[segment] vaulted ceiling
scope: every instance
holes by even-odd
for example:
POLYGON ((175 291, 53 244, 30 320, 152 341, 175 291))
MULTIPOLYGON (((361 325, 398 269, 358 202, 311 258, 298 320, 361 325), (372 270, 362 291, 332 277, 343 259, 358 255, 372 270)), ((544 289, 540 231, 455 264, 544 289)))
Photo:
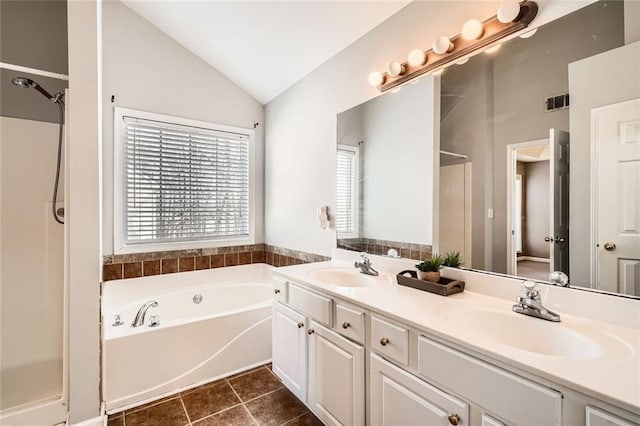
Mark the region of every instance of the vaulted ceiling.
POLYGON ((409 3, 405 0, 381 1, 331 1, 323 0, 309 1, 174 1, 123 0, 125 4, 237 84, 260 102, 266 104, 321 64, 339 52, 409 3))

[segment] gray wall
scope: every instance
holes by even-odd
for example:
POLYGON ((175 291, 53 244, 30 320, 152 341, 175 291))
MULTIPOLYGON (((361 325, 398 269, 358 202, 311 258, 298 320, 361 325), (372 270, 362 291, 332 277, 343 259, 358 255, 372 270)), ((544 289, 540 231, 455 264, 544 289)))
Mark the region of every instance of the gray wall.
MULTIPOLYGON (((53 0, 49 1, 4 1, 0 2, 0 62, 28 67, 63 74, 68 73, 67 32, 67 6, 66 1, 53 0)), ((58 109, 33 89, 25 90, 12 85, 11 81, 14 77, 23 76, 33 79, 52 94, 65 89, 68 85, 65 81, 32 75, 24 73, 0 69, 0 115, 10 117, 52 122, 58 122, 58 109)))
POLYGON ((265 123, 263 106, 257 101, 205 62, 179 44, 119 1, 104 1, 103 6, 103 74, 102 78, 103 106, 103 254, 113 254, 113 107, 117 106, 252 129, 255 122, 261 123, 256 129, 255 146, 255 191, 256 243, 263 243, 263 229, 264 133, 265 123), (110 102, 113 94, 115 102, 110 102))
POLYGON ((524 185, 525 219, 523 232, 526 236, 523 242, 523 255, 542 258, 549 258, 549 251, 550 245, 543 239, 549 234, 549 162, 546 161, 524 163, 525 172, 524 175, 524 185))
POLYGON ((516 39, 506 44, 494 55, 478 55, 464 65, 448 69, 442 76, 442 97, 441 149, 471 155, 473 163, 474 213, 473 219, 474 245, 473 267, 506 273, 507 248, 506 201, 506 146, 513 143, 548 138, 549 129, 569 130, 569 109, 548 113, 543 110, 544 97, 569 92, 568 63, 624 45, 623 2, 599 2, 568 15, 545 26, 529 39, 516 39), (477 227, 484 225, 484 263, 477 257, 478 235, 477 227), (483 212, 477 212, 476 191, 484 184, 483 212), (494 220, 485 219, 489 208, 494 208, 494 220), (477 169, 493 172, 478 176, 477 169), (451 117, 444 114, 445 107, 453 112, 451 117), (476 164, 479 158, 484 158, 484 163, 476 164), (482 112, 489 112, 484 118, 482 112), (472 137, 459 137, 466 134, 472 137))

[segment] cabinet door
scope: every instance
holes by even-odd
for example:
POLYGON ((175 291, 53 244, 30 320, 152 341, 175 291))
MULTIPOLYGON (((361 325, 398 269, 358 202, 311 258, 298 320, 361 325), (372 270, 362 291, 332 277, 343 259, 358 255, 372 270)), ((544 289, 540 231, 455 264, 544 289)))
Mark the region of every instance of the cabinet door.
POLYGON ((302 401, 306 401, 307 379, 307 321, 305 316, 279 303, 274 303, 272 343, 273 353, 273 371, 294 394, 302 401))
POLYGON ((311 320, 309 346, 309 405, 312 410, 326 425, 365 425, 365 371, 364 348, 360 345, 356 344, 315 322, 311 320))
POLYGON ((372 353, 370 371, 370 388, 371 396, 370 413, 371 425, 376 426, 381 425, 396 426, 400 425, 407 426, 419 425, 423 426, 468 425, 469 419, 469 406, 464 402, 436 388, 388 362, 377 355, 372 353))
POLYGON ((594 407, 586 406, 586 426, 632 426, 633 423, 625 420, 594 407))

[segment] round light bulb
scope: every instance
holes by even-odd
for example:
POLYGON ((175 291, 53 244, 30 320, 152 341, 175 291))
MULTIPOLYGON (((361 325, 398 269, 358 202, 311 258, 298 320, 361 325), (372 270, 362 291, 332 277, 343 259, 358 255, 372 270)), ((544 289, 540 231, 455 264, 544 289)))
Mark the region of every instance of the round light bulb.
POLYGON ((439 76, 443 74, 444 70, 444 68, 442 68, 437 70, 432 73, 435 76, 439 76))
POLYGON ((484 31, 482 23, 479 21, 474 19, 466 22, 462 29, 462 37, 467 40, 474 40, 478 39, 483 36, 484 31))
POLYGON ((373 72, 369 75, 368 80, 369 84, 374 87, 380 86, 384 81, 384 77, 381 73, 376 71, 377 72, 373 72))
POLYGON ((415 67, 424 65, 427 61, 426 55, 425 54, 423 50, 419 49, 413 49, 408 55, 407 61, 410 66, 415 67))
POLYGON ((441 37, 437 37, 432 46, 433 51, 437 54, 444 54, 450 52, 455 47, 448 37, 444 36, 439 36, 441 37))
POLYGON ((538 29, 536 28, 532 30, 524 33, 519 36, 520 38, 525 39, 532 37, 536 33, 538 29))
POLYGON ((396 77, 404 73, 404 66, 398 62, 397 61, 393 61, 388 64, 387 70, 387 74, 392 77, 396 77))
POLYGON ((465 57, 467 58, 464 58, 456 62, 457 65, 462 65, 466 64, 469 60, 469 57, 465 57))
POLYGON ((520 5, 518 1, 514 0, 508 0, 501 5, 498 10, 497 15, 498 20, 502 23, 507 23, 512 22, 516 20, 520 14, 520 5))

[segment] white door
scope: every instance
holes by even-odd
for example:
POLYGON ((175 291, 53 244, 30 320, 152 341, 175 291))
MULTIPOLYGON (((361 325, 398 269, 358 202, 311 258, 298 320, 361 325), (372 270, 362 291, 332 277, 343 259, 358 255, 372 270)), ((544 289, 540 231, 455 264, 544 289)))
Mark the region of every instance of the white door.
POLYGON ((277 302, 274 304, 273 319, 273 335, 272 339, 273 357, 272 365, 274 373, 282 380, 286 387, 300 399, 306 402, 307 378, 307 320, 305 316, 277 302))
POLYGON ((443 392, 403 370, 384 360, 376 354, 372 354, 370 366, 370 417, 372 426, 386 425, 391 426, 412 426, 416 425, 443 426, 454 424, 467 425, 469 421, 469 406, 464 402, 443 392))
POLYGON ((471 267, 471 239, 472 235, 471 224, 471 162, 445 166, 440 166, 439 203, 439 250, 442 254, 453 251, 460 252, 468 267, 471 267))
POLYGON ((597 238, 595 250, 597 286, 603 290, 632 295, 640 295, 640 99, 620 103, 597 109, 592 112, 592 121, 594 140, 594 156, 596 183, 596 232, 597 238))
POLYGON ((550 271, 563 271, 569 276, 569 136, 568 132, 550 129, 550 157, 549 161, 550 185, 550 228, 549 232, 550 240, 550 271))
POLYGON ((354 343, 313 321, 310 328, 309 351, 309 405, 312 410, 326 425, 365 425, 365 375, 364 347, 354 343))

